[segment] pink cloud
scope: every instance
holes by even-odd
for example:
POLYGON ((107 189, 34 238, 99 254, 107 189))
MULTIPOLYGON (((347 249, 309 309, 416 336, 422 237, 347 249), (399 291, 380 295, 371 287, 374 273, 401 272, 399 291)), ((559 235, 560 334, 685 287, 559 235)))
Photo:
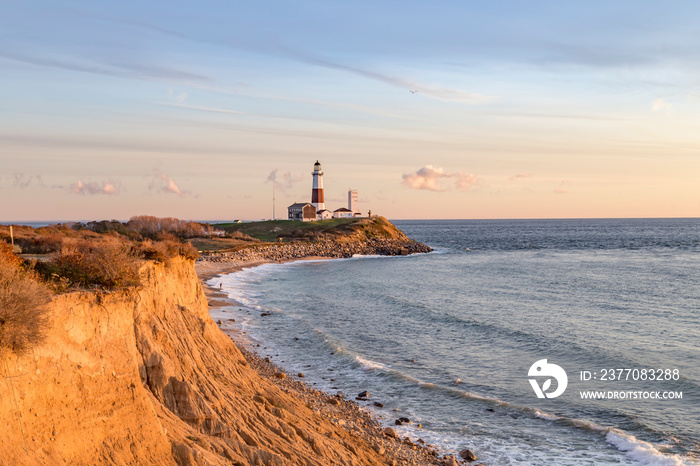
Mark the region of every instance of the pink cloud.
POLYGON ((155 190, 163 193, 174 194, 181 197, 187 196, 198 197, 190 191, 181 189, 173 178, 164 173, 156 172, 152 181, 149 186, 149 190, 155 190))
POLYGON ((449 190, 449 186, 441 182, 441 180, 454 180, 454 187, 459 190, 468 190, 479 183, 476 175, 461 172, 451 173, 445 171, 440 167, 434 167, 431 165, 425 165, 414 173, 406 174, 402 175, 402 180, 401 184, 411 189, 422 190, 428 190, 438 192, 443 192, 449 190))
POLYGON ((83 195, 96 195, 100 194, 111 195, 118 195, 120 190, 117 184, 111 181, 99 183, 95 182, 83 182, 81 178, 78 181, 70 185, 70 192, 74 194, 83 195))
POLYGON ((473 186, 477 185, 479 181, 476 175, 468 173, 457 172, 455 175, 456 177, 456 189, 464 191, 471 189, 473 186))
POLYGON ((111 195, 118 194, 119 190, 113 183, 109 182, 105 184, 104 184, 102 189, 105 195, 106 194, 111 195))
POLYGON ((177 185, 173 179, 162 173, 161 178, 164 182, 164 184, 162 187, 162 191, 176 194, 182 197, 183 193, 177 185))
POLYGON ((568 191, 564 188, 570 184, 571 183, 567 180, 562 180, 557 188, 555 188, 553 192, 557 194, 564 194, 568 192, 568 191))
POLYGON ((513 181, 517 179, 524 179, 533 178, 535 174, 531 173, 524 173, 522 174, 517 174, 509 178, 509 181, 513 181))
POLYGON ((23 173, 15 173, 13 176, 13 186, 17 188, 23 189, 29 187, 34 181, 41 186, 45 186, 42 180, 41 175, 30 175, 28 176, 23 173))
POLYGON ((280 178, 278 175, 278 169, 274 169, 267 177, 266 182, 272 182, 276 189, 278 189, 283 192, 287 192, 287 190, 292 188, 295 184, 303 180, 303 175, 294 176, 289 172, 285 172, 280 178))

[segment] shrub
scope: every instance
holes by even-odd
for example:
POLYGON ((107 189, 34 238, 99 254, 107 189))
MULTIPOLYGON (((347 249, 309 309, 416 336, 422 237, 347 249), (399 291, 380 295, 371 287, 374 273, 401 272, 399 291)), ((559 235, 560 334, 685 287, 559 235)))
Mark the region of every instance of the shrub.
POLYGON ((249 235, 238 230, 234 230, 234 231, 227 233, 226 233, 225 237, 230 238, 253 242, 257 242, 261 241, 249 235))
POLYGON ((12 253, 9 245, 2 243, 0 247, 0 351, 9 350, 18 354, 24 353, 44 340, 47 321, 47 310, 46 305, 50 300, 50 295, 46 287, 39 283, 33 273, 22 268, 20 259, 12 253))
POLYGON ((163 234, 170 234, 183 239, 187 238, 208 237, 213 235, 215 229, 210 225, 192 221, 186 221, 170 217, 160 218, 152 216, 135 216, 128 221, 126 226, 129 230, 137 232, 147 238, 156 239, 163 234))
POLYGON ((189 259, 195 259, 199 257, 199 254, 195 247, 188 243, 181 242, 171 235, 161 235, 161 240, 156 241, 146 240, 141 243, 141 251, 144 258, 150 260, 154 260, 162 262, 166 262, 173 257, 182 256, 189 259))
POLYGON ((59 233, 51 233, 46 235, 26 238, 17 238, 16 242, 21 248, 23 253, 28 254, 46 254, 58 251, 60 250, 62 241, 62 235, 59 233))
POLYGON ((61 254, 46 262, 37 264, 37 270, 48 279, 55 283, 67 280, 73 285, 82 287, 99 286, 112 289, 134 286, 140 284, 139 275, 140 261, 136 251, 129 244, 116 240, 80 240, 72 243, 64 242, 61 254))

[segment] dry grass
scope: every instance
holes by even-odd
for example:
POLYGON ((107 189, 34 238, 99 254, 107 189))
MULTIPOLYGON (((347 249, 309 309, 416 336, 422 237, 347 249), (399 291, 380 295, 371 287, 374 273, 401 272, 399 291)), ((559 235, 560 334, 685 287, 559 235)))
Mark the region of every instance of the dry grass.
POLYGON ((31 237, 21 237, 17 238, 16 243, 21 249, 24 254, 46 254, 55 252, 60 250, 63 237, 60 233, 53 232, 48 234, 31 237))
MULTIPOLYGON (((160 261, 166 263, 178 255, 195 260, 198 256, 197 249, 181 239, 185 237, 200 234, 207 238, 213 234, 213 228, 208 225, 168 218, 160 219, 153 217, 135 217, 128 225, 115 221, 104 221, 73 225, 56 225, 35 229, 18 225, 14 230, 14 239, 24 254, 50 255, 48 259, 37 257, 36 270, 55 291, 65 291, 77 288, 92 288, 115 289, 139 285, 139 270, 143 259, 160 261), (133 228, 138 226, 151 236, 143 236, 133 228)), ((0 225, 0 241, 10 242, 9 228, 0 225)))
POLYGON ((197 249, 189 243, 180 242, 178 239, 171 235, 161 235, 161 239, 158 241, 145 240, 139 244, 139 248, 143 257, 148 260, 153 260, 163 262, 168 262, 172 257, 182 256, 189 259, 195 259, 199 257, 197 249))
POLYGON ((226 234, 226 237, 229 238, 235 239, 252 242, 259 242, 260 240, 253 237, 247 234, 237 230, 235 230, 231 232, 226 234))
POLYGON ((37 264, 37 270, 59 290, 67 286, 86 287, 101 287, 109 289, 129 287, 139 285, 139 269, 141 264, 138 251, 130 243, 122 241, 114 237, 106 237, 99 240, 86 240, 64 239, 60 254, 45 262, 37 264))
POLYGON ((50 300, 50 294, 47 288, 38 281, 34 273, 24 269, 21 265, 21 260, 11 252, 11 248, 6 243, 0 243, 0 351, 7 350, 20 354, 28 351, 44 339, 47 322, 47 310, 46 305, 50 300))

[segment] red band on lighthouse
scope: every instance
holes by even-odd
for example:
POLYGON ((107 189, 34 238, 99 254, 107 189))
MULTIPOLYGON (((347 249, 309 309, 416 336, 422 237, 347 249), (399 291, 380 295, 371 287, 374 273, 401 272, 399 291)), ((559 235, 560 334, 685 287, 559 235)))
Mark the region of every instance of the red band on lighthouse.
POLYGON ((322 188, 320 189, 312 189, 312 199, 311 203, 313 204, 324 203, 324 192, 322 188))

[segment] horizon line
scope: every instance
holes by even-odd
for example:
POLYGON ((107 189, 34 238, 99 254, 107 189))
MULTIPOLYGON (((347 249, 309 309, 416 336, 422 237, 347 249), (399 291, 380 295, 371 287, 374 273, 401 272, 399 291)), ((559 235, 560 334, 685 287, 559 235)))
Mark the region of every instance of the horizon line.
MULTIPOLYGON (((493 218, 489 217, 473 218, 396 218, 392 219, 383 216, 391 221, 506 221, 518 221, 537 220, 541 221, 562 220, 675 220, 687 220, 700 219, 700 216, 641 217, 527 217, 493 218)), ((78 220, 66 219, 62 220, 0 220, 0 225, 7 226, 32 226, 28 224, 40 224, 53 225, 71 223, 82 223, 108 221, 117 221, 125 223, 130 219, 112 219, 88 220, 84 219, 78 220)), ((255 220, 245 219, 218 219, 214 220, 194 219, 187 219, 175 217, 181 220, 212 224, 225 223, 230 223, 234 221, 240 220, 247 223, 253 222, 272 221, 272 219, 259 219, 255 220)), ((278 218, 273 221, 294 221, 284 218, 278 218)))

